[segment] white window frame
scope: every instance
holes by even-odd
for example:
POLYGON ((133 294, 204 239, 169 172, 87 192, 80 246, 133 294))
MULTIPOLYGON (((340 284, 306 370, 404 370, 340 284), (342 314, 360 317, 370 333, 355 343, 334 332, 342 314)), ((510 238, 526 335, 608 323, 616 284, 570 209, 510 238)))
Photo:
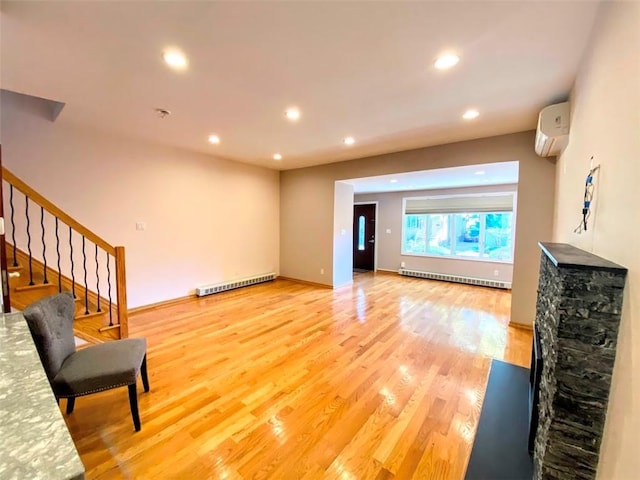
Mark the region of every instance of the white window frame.
MULTIPOLYGON (((431 196, 407 197, 403 197, 401 216, 402 220, 401 245, 401 256, 425 257, 447 259, 512 265, 514 261, 516 232, 516 218, 517 192, 513 191, 505 191, 503 192, 497 192, 470 194, 431 196), (406 204, 407 200, 433 198, 441 199, 459 197, 482 197, 498 195, 504 195, 508 194, 513 196, 511 240, 511 260, 504 260, 476 257, 458 256, 454 254, 448 255, 436 255, 427 253, 405 252, 405 218, 406 204)), ((449 233, 451 240, 451 252, 455 252, 456 239, 455 232, 455 221, 449 221, 449 233)), ((485 223, 480 221, 479 253, 483 252, 485 223)), ((434 216, 438 214, 455 216, 457 213, 443 212, 441 213, 433 212, 434 216)), ((469 214, 478 213, 480 215, 493 212, 476 212, 470 211, 469 214)))

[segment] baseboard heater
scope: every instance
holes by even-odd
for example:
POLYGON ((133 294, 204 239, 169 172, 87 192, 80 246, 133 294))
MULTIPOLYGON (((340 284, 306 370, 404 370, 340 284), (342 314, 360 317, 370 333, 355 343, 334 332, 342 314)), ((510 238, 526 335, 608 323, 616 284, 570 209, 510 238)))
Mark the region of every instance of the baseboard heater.
POLYGON ((273 273, 268 273, 261 275, 247 278, 233 281, 203 286, 196 288, 196 296, 204 296, 209 295, 256 284, 275 280, 277 274, 273 273))
POLYGON ((401 268, 397 271, 401 275, 436 280, 475 285, 506 289, 511 289, 511 282, 498 281, 488 280, 470 277, 436 273, 401 268))

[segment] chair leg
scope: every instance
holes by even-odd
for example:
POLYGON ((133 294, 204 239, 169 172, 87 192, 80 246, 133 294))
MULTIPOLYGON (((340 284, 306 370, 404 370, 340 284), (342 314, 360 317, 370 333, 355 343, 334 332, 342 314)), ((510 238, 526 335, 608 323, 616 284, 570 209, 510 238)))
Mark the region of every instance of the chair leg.
POLYGON ((73 412, 75 404, 75 397, 71 397, 67 398, 66 412, 67 414, 71 414, 73 412))
POLYGON ((142 362, 141 369, 141 375, 145 393, 146 392, 149 392, 150 388, 149 385, 147 369, 147 362, 146 353, 145 355, 142 362))
POLYGON ((135 429, 135 431, 140 431, 141 427, 138 409, 137 394, 136 382, 132 384, 128 385, 129 397, 131 412, 135 429))

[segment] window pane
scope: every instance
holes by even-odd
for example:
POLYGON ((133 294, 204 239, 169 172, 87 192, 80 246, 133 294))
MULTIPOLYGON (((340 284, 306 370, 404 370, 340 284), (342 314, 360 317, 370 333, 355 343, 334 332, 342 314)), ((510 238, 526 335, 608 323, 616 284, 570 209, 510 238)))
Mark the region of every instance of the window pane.
POLYGON ((436 214, 431 214, 426 216, 427 218, 427 233, 428 237, 427 253, 435 255, 451 255, 451 244, 449 222, 450 215, 436 214))
POLYGON ((426 215, 419 214, 421 215, 405 215, 405 220, 403 246, 403 251, 406 253, 426 253, 426 215))
POLYGON ((483 253, 482 257, 498 260, 503 260, 507 261, 512 259, 512 212, 505 212, 503 213, 488 213, 484 215, 485 227, 485 231, 483 253))
POLYGON ((364 250, 365 248, 364 241, 365 243, 365 217, 361 215, 358 220, 358 250, 364 250))
POLYGON ((418 254, 438 256, 461 257, 480 260, 484 259, 489 260, 512 262, 513 258, 513 231, 512 226, 513 212, 490 213, 478 212, 456 214, 452 213, 426 214, 420 213, 404 215, 404 232, 402 252, 406 254, 418 254))
POLYGON ((457 214, 453 215, 454 219, 455 249, 454 255, 458 256, 479 257, 480 233, 480 213, 470 213, 468 214, 457 214))

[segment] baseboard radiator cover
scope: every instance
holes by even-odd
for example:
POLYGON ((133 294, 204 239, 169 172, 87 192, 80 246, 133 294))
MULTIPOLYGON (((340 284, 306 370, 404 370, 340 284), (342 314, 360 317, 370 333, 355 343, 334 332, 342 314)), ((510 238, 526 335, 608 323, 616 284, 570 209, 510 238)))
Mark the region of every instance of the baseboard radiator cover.
POLYGON ((275 280, 277 275, 274 272, 232 281, 202 286, 196 288, 196 296, 204 296, 253 285, 275 280))
POLYGON ((498 281, 482 279, 471 277, 437 273, 402 268, 397 271, 401 275, 413 277, 444 281, 489 287, 505 289, 511 289, 511 282, 498 281))

